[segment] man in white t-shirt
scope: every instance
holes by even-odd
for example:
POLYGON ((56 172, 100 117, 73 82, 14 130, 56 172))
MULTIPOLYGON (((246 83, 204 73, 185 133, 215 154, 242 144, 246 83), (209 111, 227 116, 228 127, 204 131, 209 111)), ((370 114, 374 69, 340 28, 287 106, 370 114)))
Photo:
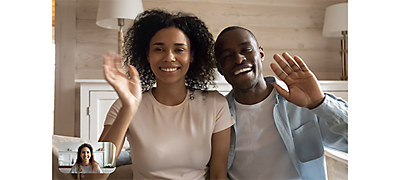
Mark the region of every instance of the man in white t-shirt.
POLYGON ((231 146, 228 165, 228 177, 232 179, 326 179, 326 172, 324 152, 324 146, 347 152, 348 147, 347 118, 347 102, 332 95, 323 93, 320 88, 317 79, 298 56, 292 57, 287 53, 282 54, 283 58, 275 53, 274 58, 277 64, 271 64, 271 68, 281 81, 272 76, 264 78, 262 72, 262 62, 264 58, 263 48, 259 46, 254 34, 248 29, 237 26, 231 26, 223 30, 217 38, 215 46, 215 53, 218 64, 218 70, 232 86, 233 90, 226 97, 228 101, 230 111, 236 122, 231 131, 231 146))

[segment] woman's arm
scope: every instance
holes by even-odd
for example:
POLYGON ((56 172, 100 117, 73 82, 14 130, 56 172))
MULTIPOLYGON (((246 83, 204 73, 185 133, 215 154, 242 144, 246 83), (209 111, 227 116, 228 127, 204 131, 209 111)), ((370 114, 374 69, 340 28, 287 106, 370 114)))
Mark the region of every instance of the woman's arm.
POLYGON ((124 142, 125 135, 129 125, 135 114, 139 106, 141 100, 142 92, 140 83, 139 74, 133 66, 129 66, 129 73, 132 79, 128 79, 123 71, 121 67, 121 55, 116 55, 112 52, 109 53, 105 58, 104 70, 105 78, 110 85, 114 88, 118 95, 122 103, 122 107, 118 112, 118 114, 112 125, 108 127, 106 125, 98 142, 112 142, 116 147, 116 156, 118 157, 124 142))
POLYGON ((123 146, 126 132, 131 121, 136 112, 137 108, 127 107, 123 106, 120 110, 115 120, 112 125, 105 125, 102 133, 99 139, 99 142, 111 142, 115 145, 116 149, 116 157, 114 158, 118 158, 123 146))
POLYGON ((230 141, 230 127, 229 127, 224 130, 213 134, 212 137, 212 150, 210 164, 210 179, 227 179, 227 167, 229 151, 230 141))
MULTIPOLYGON (((111 127, 111 125, 104 125, 104 127, 101 135, 100 136, 99 140, 97 141, 102 142, 108 142, 104 140, 105 136, 108 132, 111 127)), ((121 151, 124 142, 120 142, 122 143, 116 143, 121 145, 120 146, 116 146, 116 144, 114 144, 116 148, 116 150, 120 149, 121 151)), ((120 155, 118 154, 116 154, 116 158, 120 155)), ((124 140, 125 139, 121 140, 124 141, 124 140)), ((120 151, 118 152, 120 153, 120 151)))
MULTIPOLYGON (((110 85, 114 88, 120 99, 122 103, 122 106, 117 115, 112 125, 106 125, 100 137, 99 142, 112 142, 116 147, 116 158, 118 158, 122 148, 124 141, 125 135, 130 123, 134 116, 138 108, 141 101, 142 93, 140 82, 139 74, 133 66, 129 66, 129 73, 132 79, 128 79, 123 71, 121 67, 121 55, 116 55, 112 52, 109 52, 107 56, 105 56, 104 72, 105 78, 110 85)), ((110 174, 85 174, 83 179, 106 179, 110 174)))

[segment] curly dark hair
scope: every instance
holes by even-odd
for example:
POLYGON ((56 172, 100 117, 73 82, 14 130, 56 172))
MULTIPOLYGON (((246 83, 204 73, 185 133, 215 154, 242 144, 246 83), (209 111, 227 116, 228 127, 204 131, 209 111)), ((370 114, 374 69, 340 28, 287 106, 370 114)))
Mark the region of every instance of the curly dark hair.
POLYGON ((190 41, 191 47, 190 51, 194 53, 193 61, 190 65, 185 77, 185 87, 192 91, 196 90, 207 90, 210 85, 215 85, 214 69, 215 65, 213 46, 214 48, 214 39, 204 22, 192 14, 183 12, 171 13, 164 10, 156 9, 147 10, 137 16, 131 28, 127 32, 125 36, 123 55, 125 65, 133 65, 138 70, 142 86, 143 92, 150 90, 156 82, 155 76, 150 67, 150 64, 147 59, 149 48, 149 44, 152 37, 160 30, 164 28, 175 27, 183 31, 190 41))

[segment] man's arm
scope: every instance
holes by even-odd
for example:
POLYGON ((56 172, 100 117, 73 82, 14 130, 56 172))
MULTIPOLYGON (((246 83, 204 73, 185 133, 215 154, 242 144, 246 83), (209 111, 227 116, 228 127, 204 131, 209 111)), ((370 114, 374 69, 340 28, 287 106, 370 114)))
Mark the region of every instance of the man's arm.
POLYGON ((326 94, 324 100, 321 105, 311 110, 311 111, 317 115, 319 121, 318 121, 322 135, 324 146, 348 153, 348 105, 345 101, 334 96, 330 94, 326 94))
POLYGON ((271 67, 274 72, 288 87, 288 91, 287 91, 275 83, 273 85, 277 92, 287 100, 292 103, 298 106, 308 108, 318 116, 320 128, 325 146, 347 152, 347 140, 348 136, 347 129, 348 125, 347 102, 328 94, 324 95, 315 76, 308 68, 301 58, 297 56, 293 58, 286 52, 282 54, 283 58, 276 53, 273 57, 278 64, 271 63, 271 67))

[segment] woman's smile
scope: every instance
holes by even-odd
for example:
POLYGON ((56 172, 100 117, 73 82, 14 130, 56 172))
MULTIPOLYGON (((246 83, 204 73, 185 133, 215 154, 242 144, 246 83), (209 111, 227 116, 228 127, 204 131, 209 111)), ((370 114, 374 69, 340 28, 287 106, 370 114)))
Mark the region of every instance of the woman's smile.
POLYGON ((160 67, 160 71, 161 70, 165 72, 174 72, 178 70, 179 69, 181 68, 179 67, 166 68, 160 67))
POLYGON ((150 42, 148 57, 148 61, 152 70, 156 77, 158 83, 172 84, 179 83, 183 86, 185 85, 185 77, 191 63, 190 42, 186 35, 179 29, 174 27, 160 29, 152 38, 150 42))

